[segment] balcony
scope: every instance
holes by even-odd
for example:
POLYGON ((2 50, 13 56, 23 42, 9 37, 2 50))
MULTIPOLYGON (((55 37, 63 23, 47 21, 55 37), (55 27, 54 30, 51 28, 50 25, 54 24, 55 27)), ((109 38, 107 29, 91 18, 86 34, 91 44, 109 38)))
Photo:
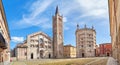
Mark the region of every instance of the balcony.
POLYGON ((7 44, 2 34, 0 32, 0 48, 6 49, 7 48, 7 44))

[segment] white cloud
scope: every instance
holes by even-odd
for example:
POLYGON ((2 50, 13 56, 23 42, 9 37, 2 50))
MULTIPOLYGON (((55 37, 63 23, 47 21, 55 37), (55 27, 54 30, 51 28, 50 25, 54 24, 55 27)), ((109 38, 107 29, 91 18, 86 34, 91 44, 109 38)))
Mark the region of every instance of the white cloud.
POLYGON ((86 8, 83 10, 89 10, 99 8, 106 8, 107 2, 109 1, 105 0, 98 0, 100 1, 96 0, 76 0, 79 4, 80 6, 86 8))
POLYGON ((80 4, 79 5, 82 9, 83 13, 82 17, 90 16, 99 17, 108 17, 105 15, 108 15, 108 9, 107 4, 108 6, 108 1, 106 0, 98 0, 100 1, 96 0, 78 0, 76 1, 80 4))
POLYGON ((68 26, 64 26, 64 30, 69 30, 69 27, 68 26))
POLYGON ((62 8, 60 9, 62 14, 65 16, 70 16, 68 15, 72 16, 70 15, 77 10, 81 10, 80 9, 77 2, 75 0, 71 0, 67 1, 68 0, 62 0, 62 3, 60 7, 62 8), (71 4, 71 2, 72 2, 72 3, 71 4))
POLYGON ((49 22, 49 18, 45 17, 44 17, 41 15, 50 5, 53 1, 54 0, 48 0, 40 1, 42 0, 39 0, 35 1, 35 2, 31 4, 31 6, 26 9, 31 13, 27 14, 26 13, 24 14, 23 15, 22 19, 18 20, 15 24, 15 26, 17 26, 19 28, 27 28, 33 26, 40 26, 44 28, 50 28, 50 26, 47 26, 47 27, 41 24, 45 24, 45 22, 48 23, 49 22))
MULTIPOLYGON (((51 11, 52 13, 52 10, 48 10, 52 7, 53 9, 53 5, 55 7, 57 3, 59 7, 60 13, 61 14, 64 16, 63 21, 66 25, 65 26, 66 29, 64 30, 68 30, 70 26, 74 24, 74 23, 81 22, 78 20, 82 20, 82 18, 86 18, 87 16, 87 19, 95 18, 93 19, 98 18, 102 19, 105 18, 105 20, 108 16, 108 13, 107 0, 98 0, 100 1, 96 0, 69 0, 71 1, 63 0, 59 1, 49 0, 38 0, 36 1, 32 3, 31 3, 30 7, 27 8, 27 9, 29 12, 29 14, 25 14, 27 13, 23 14, 23 15, 22 19, 18 20, 18 21, 15 25, 19 28, 27 28, 33 26, 37 26, 42 28, 43 29, 47 29, 52 28, 52 25, 50 21, 51 21, 52 16, 51 14, 51 17, 47 16, 43 16, 47 14, 42 14, 47 11, 51 11), (63 4, 58 4, 60 3, 61 3, 63 4)), ((83 21, 85 21, 84 19, 83 21)))
POLYGON ((87 13, 89 17, 91 15, 92 17, 92 15, 95 16, 93 15, 100 16, 108 14, 107 11, 108 13, 107 9, 108 11, 108 0, 98 0, 100 1, 96 0, 69 0, 72 2, 66 1, 64 0, 64 2, 61 6, 61 10, 62 14, 66 16, 72 13, 73 12, 77 12, 75 11, 79 12, 78 11, 80 12, 78 14, 82 15, 81 14, 85 15, 83 14, 87 15, 87 13), (106 14, 103 14, 104 13, 106 14))
POLYGON ((63 17, 63 22, 67 22, 67 17, 63 17))
POLYGON ((95 18, 97 17, 102 18, 106 18, 107 16, 107 11, 103 9, 94 9, 96 10, 92 10, 88 12, 87 12, 84 14, 80 16, 80 18, 85 17, 90 17, 91 16, 95 18))
POLYGON ((23 42, 24 41, 24 37, 19 37, 13 36, 12 38, 11 36, 11 41, 16 43, 23 42))
MULTIPOLYGON (((64 16, 67 17, 67 22, 66 20, 67 24, 66 26, 65 24, 65 27, 70 28, 72 26, 73 26, 74 23, 80 23, 80 25, 82 25, 86 24, 90 22, 92 24, 96 23, 91 21, 95 20, 96 21, 98 19, 104 20, 103 21, 103 22, 107 22, 108 23, 106 20, 108 19, 108 0, 98 0, 100 1, 96 0, 69 0, 72 2, 66 1, 64 0, 64 2, 61 7, 61 11, 64 16)), ((99 23, 99 24, 103 24, 102 21, 100 22, 99 23)))
POLYGON ((44 0, 42 3, 40 0, 36 0, 38 1, 34 2, 30 8, 30 11, 32 11, 31 16, 34 18, 39 15, 46 10, 48 6, 52 3, 52 0, 44 0))

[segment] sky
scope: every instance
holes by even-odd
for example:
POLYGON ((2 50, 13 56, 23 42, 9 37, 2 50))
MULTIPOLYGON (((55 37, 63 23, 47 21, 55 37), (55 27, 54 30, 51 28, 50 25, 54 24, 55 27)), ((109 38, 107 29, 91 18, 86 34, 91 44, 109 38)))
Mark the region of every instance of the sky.
POLYGON ((64 45, 69 44, 76 46, 76 36, 75 38, 76 25, 79 24, 80 28, 83 28, 85 24, 86 24, 88 28, 91 28, 93 25, 96 32, 96 44, 106 43, 111 42, 110 36, 109 23, 108 3, 108 1, 106 0, 9 0, 11 1, 6 0, 2 0, 3 2, 4 7, 7 20, 9 28, 11 39, 10 46, 12 50, 18 43, 21 43, 26 39, 27 35, 40 31, 41 31, 47 34, 52 38, 52 16, 55 15, 55 11, 57 4, 59 8, 59 14, 63 16, 64 28, 64 45))

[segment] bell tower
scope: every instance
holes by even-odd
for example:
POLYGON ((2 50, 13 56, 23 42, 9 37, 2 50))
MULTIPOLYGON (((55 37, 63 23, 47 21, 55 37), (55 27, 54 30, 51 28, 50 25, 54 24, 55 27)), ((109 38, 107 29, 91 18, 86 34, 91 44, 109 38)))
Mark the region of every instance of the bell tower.
POLYGON ((54 58, 63 58, 63 18, 64 17, 60 16, 58 7, 57 5, 55 15, 53 17, 53 54, 54 58))

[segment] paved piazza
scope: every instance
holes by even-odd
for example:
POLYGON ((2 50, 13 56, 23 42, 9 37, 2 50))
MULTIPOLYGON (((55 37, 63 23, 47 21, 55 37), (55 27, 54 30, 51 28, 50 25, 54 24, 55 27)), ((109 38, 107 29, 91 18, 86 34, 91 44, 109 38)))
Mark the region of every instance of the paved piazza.
POLYGON ((92 58, 82 58, 68 59, 47 59, 35 60, 21 61, 15 61, 11 62, 11 64, 9 65, 107 65, 107 62, 109 58, 107 57, 96 57, 92 58))

